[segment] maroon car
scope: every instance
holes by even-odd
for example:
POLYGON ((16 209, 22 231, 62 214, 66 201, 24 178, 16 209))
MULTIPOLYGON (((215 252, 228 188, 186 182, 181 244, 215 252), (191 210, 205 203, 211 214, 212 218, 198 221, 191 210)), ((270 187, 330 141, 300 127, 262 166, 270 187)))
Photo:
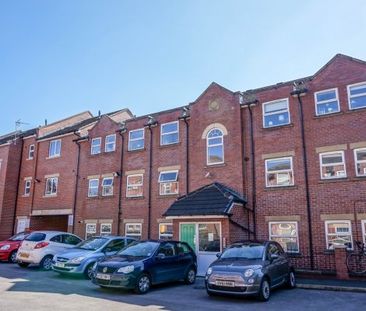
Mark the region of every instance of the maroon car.
POLYGON ((0 242, 0 261, 7 261, 13 263, 17 262, 16 261, 16 255, 19 247, 22 242, 30 233, 31 232, 21 232, 9 238, 8 240, 0 242))

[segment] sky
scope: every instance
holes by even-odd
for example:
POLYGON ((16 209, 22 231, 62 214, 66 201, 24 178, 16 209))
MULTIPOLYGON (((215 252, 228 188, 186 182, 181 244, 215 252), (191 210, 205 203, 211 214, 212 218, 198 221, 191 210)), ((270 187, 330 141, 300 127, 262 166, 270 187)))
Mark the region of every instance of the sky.
POLYGON ((249 1, 241 0, 66 0, 59 1, 43 0, 0 0, 0 135, 14 131, 16 121, 21 119, 23 130, 41 125, 46 118, 50 123, 87 110, 94 114, 111 112, 127 107, 137 116, 185 105, 193 101, 214 81, 233 91, 241 91, 312 75, 336 54, 340 52, 366 61, 366 0, 333 1, 321 0, 296 1, 266 0, 249 1))

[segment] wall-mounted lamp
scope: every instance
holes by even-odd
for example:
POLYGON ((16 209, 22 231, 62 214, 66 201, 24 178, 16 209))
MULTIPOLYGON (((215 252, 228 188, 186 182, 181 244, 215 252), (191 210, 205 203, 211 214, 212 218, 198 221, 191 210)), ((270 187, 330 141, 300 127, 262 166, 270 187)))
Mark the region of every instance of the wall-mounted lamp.
POLYGON ((35 178, 35 182, 40 183, 42 181, 39 179, 35 178))
POLYGON ((126 122, 124 121, 123 120, 120 124, 120 131, 121 133, 125 133, 127 131, 126 122))
POLYGON ((157 125, 157 123, 156 119, 152 116, 148 116, 148 120, 146 126, 151 127, 152 127, 157 125))
POLYGON ((293 90, 290 94, 294 97, 296 97, 301 96, 299 97, 305 96, 308 92, 308 90, 304 82, 304 81, 293 82, 293 90))

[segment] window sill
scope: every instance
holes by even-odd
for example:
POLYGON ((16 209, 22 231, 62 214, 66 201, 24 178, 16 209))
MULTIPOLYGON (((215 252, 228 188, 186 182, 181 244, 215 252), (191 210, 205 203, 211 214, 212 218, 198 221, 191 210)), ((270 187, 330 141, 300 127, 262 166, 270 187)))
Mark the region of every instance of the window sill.
POLYGON ((332 183, 343 182, 349 180, 348 177, 340 177, 340 178, 324 179, 319 180, 318 184, 328 183, 332 183))
POLYGON ((348 108, 350 109, 345 112, 346 113, 357 113, 359 111, 366 111, 366 107, 362 107, 360 108, 353 108, 355 109, 348 108))
POLYGON ((26 158, 26 161, 31 161, 35 158, 26 158))
POLYGON ((28 195, 24 195, 23 193, 22 197, 25 198, 29 198, 30 197, 29 193, 28 195))
POLYGON ((46 160, 59 158, 62 156, 60 155, 55 155, 57 156, 52 156, 46 157, 46 160))
POLYGON ((173 148, 181 145, 181 142, 176 142, 178 143, 175 143, 163 145, 161 145, 160 143, 159 148, 163 149, 171 147, 173 148))
POLYGON ((88 195, 87 199, 95 200, 96 199, 104 199, 113 198, 116 196, 114 195, 105 196, 97 195, 99 196, 95 196, 89 197, 88 195))
POLYGON ((207 165, 203 167, 206 169, 213 168, 221 167, 224 167, 228 164, 224 163, 220 163, 216 164, 205 164, 207 165))
POLYGON ((125 197, 126 200, 138 200, 141 199, 139 200, 143 199, 142 200, 146 198, 143 196, 137 196, 135 197, 125 197))
POLYGON ((262 127, 263 130, 268 131, 279 129, 285 128, 289 128, 294 127, 294 124, 292 123, 288 124, 286 124, 277 126, 267 127, 262 127))
POLYGON ((315 115, 314 114, 313 119, 320 119, 336 116, 343 115, 344 113, 343 111, 339 111, 337 112, 331 113, 320 115, 315 115))
POLYGON ((162 199, 166 198, 179 197, 180 195, 179 193, 175 193, 173 194, 162 194, 164 195, 160 194, 159 193, 158 198, 162 199))
POLYGON ((145 146, 144 148, 132 150, 127 150, 127 153, 135 153, 147 151, 146 150, 145 146))
POLYGON ((57 194, 54 194, 50 195, 43 195, 43 198, 53 198, 57 197, 57 194))
POLYGON ((290 186, 285 186, 269 187, 265 187, 264 190, 267 191, 285 190, 291 190, 298 189, 298 186, 296 185, 292 185, 290 186))

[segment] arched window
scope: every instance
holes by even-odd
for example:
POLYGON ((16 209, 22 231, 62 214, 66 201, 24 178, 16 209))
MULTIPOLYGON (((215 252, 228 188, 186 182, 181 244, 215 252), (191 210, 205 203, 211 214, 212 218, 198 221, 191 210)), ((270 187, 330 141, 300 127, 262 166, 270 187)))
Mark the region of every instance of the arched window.
POLYGON ((207 137, 207 163, 208 165, 224 163, 224 152, 223 137, 223 133, 220 129, 216 128, 213 128, 208 132, 207 137))

